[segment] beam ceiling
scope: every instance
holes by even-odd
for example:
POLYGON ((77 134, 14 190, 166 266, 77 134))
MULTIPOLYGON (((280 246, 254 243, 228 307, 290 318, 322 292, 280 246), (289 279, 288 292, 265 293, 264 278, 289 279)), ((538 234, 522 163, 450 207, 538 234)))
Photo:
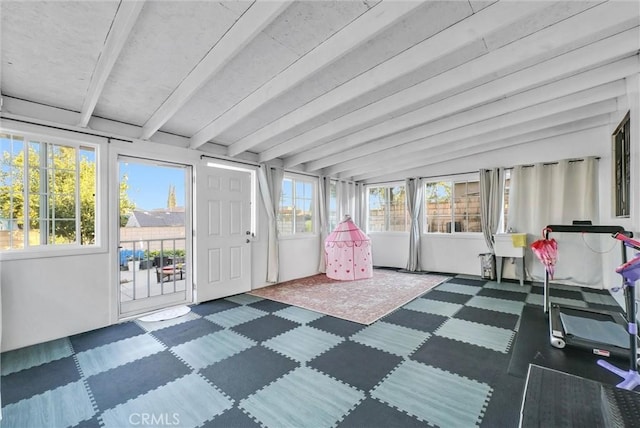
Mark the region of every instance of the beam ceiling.
POLYGON ((128 0, 88 4, 37 1, 0 3, 1 59, 0 92, 4 100, 0 116, 127 136, 143 144, 169 144, 237 159, 252 159, 307 173, 368 182, 405 178, 427 168, 446 167, 455 174, 474 156, 481 163, 492 156, 562 135, 586 133, 609 125, 628 105, 628 98, 640 76, 640 6, 636 0, 492 1, 292 1, 148 2, 128 0))

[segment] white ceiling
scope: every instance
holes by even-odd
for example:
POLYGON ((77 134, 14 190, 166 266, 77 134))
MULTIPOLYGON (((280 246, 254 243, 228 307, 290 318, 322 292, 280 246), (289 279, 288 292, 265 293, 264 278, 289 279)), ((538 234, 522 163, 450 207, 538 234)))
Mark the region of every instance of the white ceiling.
MULTIPOLYGON (((228 156, 282 164, 287 168, 363 181, 402 178, 422 167, 601 125, 605 117, 619 108, 619 100, 627 94, 626 76, 639 76, 640 1, 370 1, 150 1, 5 1, 0 2, 2 48, 0 89, 4 99, 63 109, 77 118, 76 124, 98 130, 107 120, 129 125, 126 134, 145 140, 213 151, 228 156)), ((3 115, 11 114, 6 102, 3 115)))

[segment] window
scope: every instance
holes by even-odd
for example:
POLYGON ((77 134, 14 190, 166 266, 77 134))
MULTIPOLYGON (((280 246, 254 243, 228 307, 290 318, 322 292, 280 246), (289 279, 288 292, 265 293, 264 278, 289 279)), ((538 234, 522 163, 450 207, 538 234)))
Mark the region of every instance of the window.
POLYGON ((297 176, 285 175, 282 185, 282 192, 280 200, 278 216, 278 225, 280 235, 291 235, 311 233, 315 231, 314 211, 315 191, 315 183, 308 179, 304 179, 297 176))
POLYGON ((406 205, 406 197, 405 186, 372 187, 368 188, 368 232, 405 232, 409 230, 410 221, 406 205))
POLYGON ((96 240, 95 204, 96 186, 96 151, 94 147, 67 142, 53 142, 38 138, 5 133, 0 135, 0 152, 2 157, 0 162, 0 250, 11 250, 50 246, 93 245, 96 240))
POLYGON ((511 169, 505 169, 504 179, 503 204, 503 217, 499 226, 498 230, 504 232, 506 231, 506 227, 508 219, 509 207, 510 185, 510 181, 511 169))
POLYGON ((329 208, 328 231, 333 231, 336 227, 338 223, 338 211, 337 190, 338 184, 336 180, 330 180, 330 184, 329 201, 328 200, 329 208))
POLYGON ((614 212, 616 217, 624 218, 630 216, 630 179, 631 175, 630 160, 630 115, 628 112, 613 134, 612 138, 613 142, 613 147, 614 195, 614 212))
POLYGON ((452 210, 452 197, 451 199, 452 190, 450 182, 438 182, 436 183, 426 183, 425 196, 427 223, 426 232, 451 232, 452 210))
POLYGON ((455 182, 442 181, 426 183, 425 188, 425 204, 427 224, 426 231, 430 233, 476 232, 481 232, 480 211, 479 181, 461 181, 455 182))

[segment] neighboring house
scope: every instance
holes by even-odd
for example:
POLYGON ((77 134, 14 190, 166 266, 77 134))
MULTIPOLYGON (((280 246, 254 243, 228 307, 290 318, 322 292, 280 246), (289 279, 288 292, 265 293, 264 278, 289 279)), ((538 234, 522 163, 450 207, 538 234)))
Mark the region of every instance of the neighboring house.
POLYGON ((136 249, 141 249, 155 251, 164 250, 185 249, 185 213, 183 207, 176 207, 171 210, 165 209, 159 209, 147 211, 143 210, 134 210, 129 217, 125 227, 120 227, 120 240, 124 247, 132 248, 135 241, 136 249))
POLYGON ((136 210, 135 209, 129 217, 125 228, 140 227, 184 227, 185 223, 185 216, 184 209, 176 208, 170 211, 161 209, 148 211, 136 210))

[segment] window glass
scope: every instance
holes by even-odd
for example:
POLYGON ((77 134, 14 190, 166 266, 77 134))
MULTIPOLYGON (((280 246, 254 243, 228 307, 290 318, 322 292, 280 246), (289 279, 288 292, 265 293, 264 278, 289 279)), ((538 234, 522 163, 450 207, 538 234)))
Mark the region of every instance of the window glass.
POLYGON ((454 197, 455 231, 464 232, 481 232, 480 209, 479 182, 474 181, 470 182, 455 182, 454 197))
POLYGON ((498 230, 506 231, 506 226, 508 222, 510 187, 510 181, 511 169, 505 169, 505 176, 504 174, 505 179, 504 183, 503 200, 503 216, 501 224, 498 230))
POLYGON ((425 183, 426 233, 435 233, 476 232, 481 232, 480 207, 479 181, 460 181, 456 182, 441 181, 425 183))
POLYGON ((94 147, 81 147, 72 143, 55 143, 34 139, 29 139, 19 135, 0 134, 1 165, 0 170, 0 250, 27 249, 31 247, 51 246, 88 245, 95 244, 95 231, 96 153, 94 147))
POLYGON ((388 202, 389 208, 389 225, 387 229, 389 231, 408 231, 408 213, 406 208, 405 187, 403 186, 390 187, 388 191, 389 198, 388 202))
POLYGON ((404 186, 382 186, 368 188, 368 219, 367 230, 370 232, 385 232, 396 231, 403 232, 408 231, 409 223, 409 217, 406 205, 406 194, 404 186))
POLYGON ((450 233, 452 221, 452 187, 450 182, 433 182, 431 183, 426 183, 425 192, 425 198, 427 222, 426 232, 433 233, 450 233))
POLYGON ((367 228, 369 232, 381 232, 386 230, 386 223, 385 219, 386 213, 386 204, 388 189, 384 187, 373 187, 368 189, 368 223, 367 228))
POLYGON ((614 182, 613 194, 614 208, 614 216, 622 218, 629 217, 630 213, 631 165, 631 159, 630 116, 628 112, 623 120, 617 128, 612 137, 613 143, 613 160, 614 182))
POLYGON ((329 232, 333 231, 336 227, 338 223, 337 197, 337 181, 331 179, 330 183, 329 198, 328 205, 329 203, 329 209, 328 230, 329 232))
POLYGON ((283 180, 278 219, 279 235, 288 235, 313 233, 315 229, 314 209, 315 193, 315 185, 313 181, 307 180, 298 177, 288 176, 286 174, 283 180))

